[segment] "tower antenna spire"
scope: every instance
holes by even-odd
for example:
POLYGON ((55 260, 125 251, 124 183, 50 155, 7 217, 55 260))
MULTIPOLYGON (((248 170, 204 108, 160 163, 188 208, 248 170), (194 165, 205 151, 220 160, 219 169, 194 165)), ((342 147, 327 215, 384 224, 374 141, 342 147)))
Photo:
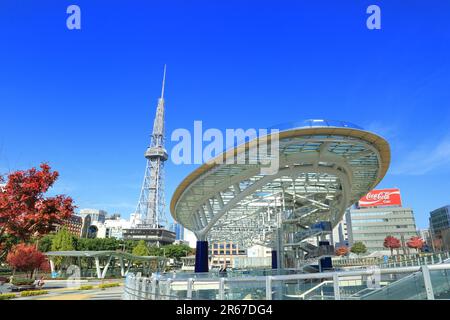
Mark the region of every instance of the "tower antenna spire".
POLYGON ((144 177, 138 204, 134 215, 134 219, 130 229, 125 229, 124 234, 124 239, 141 239, 149 242, 156 243, 156 245, 172 243, 175 239, 175 234, 164 227, 167 222, 165 211, 164 172, 164 164, 168 159, 168 155, 164 145, 165 138, 164 127, 164 121, 165 107, 164 94, 166 74, 166 64, 164 68, 161 96, 158 100, 150 144, 144 154, 147 161, 144 177))
POLYGON ((163 77, 162 86, 161 99, 165 98, 164 97, 165 82, 166 74, 166 63, 164 66, 164 70, 163 77))

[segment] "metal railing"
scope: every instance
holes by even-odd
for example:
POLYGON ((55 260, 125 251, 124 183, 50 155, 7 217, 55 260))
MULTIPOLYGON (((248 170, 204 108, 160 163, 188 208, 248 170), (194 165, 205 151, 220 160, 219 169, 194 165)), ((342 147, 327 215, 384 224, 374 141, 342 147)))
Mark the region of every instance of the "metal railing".
POLYGON ((380 257, 372 257, 350 258, 345 258, 333 259, 333 266, 338 267, 365 266, 377 265, 381 267, 399 267, 414 266, 427 265, 441 263, 446 260, 450 258, 450 252, 440 252, 442 253, 424 254, 400 255, 394 256, 390 256, 386 262, 380 257))
POLYGON ((392 268, 375 268, 350 271, 266 276, 247 276, 228 278, 205 277, 201 278, 172 278, 165 276, 156 275, 149 278, 129 274, 126 279, 124 296, 125 300, 235 300, 272 300, 305 299, 339 300, 350 299, 445 299, 450 298, 450 262, 441 264, 392 268))

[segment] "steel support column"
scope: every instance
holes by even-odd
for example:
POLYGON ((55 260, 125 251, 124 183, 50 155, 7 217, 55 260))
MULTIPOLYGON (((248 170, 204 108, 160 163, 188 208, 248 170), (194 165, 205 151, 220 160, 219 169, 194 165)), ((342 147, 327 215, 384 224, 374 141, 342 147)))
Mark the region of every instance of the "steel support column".
POLYGON ((278 269, 278 263, 277 252, 276 250, 272 250, 271 254, 272 256, 271 265, 272 263, 272 269, 278 269))
POLYGON ((206 241, 197 241, 196 248, 195 273, 196 272, 207 272, 209 271, 208 264, 208 259, 209 253, 208 242, 206 241))

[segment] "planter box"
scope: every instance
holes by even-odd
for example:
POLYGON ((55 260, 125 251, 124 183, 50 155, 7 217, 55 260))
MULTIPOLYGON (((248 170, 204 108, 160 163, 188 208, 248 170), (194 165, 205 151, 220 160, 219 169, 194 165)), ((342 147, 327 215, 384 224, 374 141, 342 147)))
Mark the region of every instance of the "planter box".
POLYGON ((11 291, 13 292, 17 292, 29 290, 35 290, 36 288, 37 287, 33 284, 31 285, 12 285, 11 287, 11 291))

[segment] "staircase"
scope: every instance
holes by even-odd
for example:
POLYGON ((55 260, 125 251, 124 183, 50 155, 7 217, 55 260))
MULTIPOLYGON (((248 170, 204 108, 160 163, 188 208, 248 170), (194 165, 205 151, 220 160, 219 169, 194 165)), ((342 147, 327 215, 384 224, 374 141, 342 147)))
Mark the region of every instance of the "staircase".
POLYGON ((319 264, 323 266, 325 265, 323 261, 325 259, 331 259, 328 257, 334 255, 334 247, 327 241, 319 242, 319 246, 314 245, 306 241, 308 238, 318 237, 330 234, 332 231, 332 227, 330 222, 319 222, 309 227, 303 227, 303 230, 296 232, 293 237, 293 242, 285 244, 285 246, 294 247, 306 252, 307 261, 306 259, 301 266, 297 267, 304 272, 309 273, 318 272, 324 268, 319 267, 319 264))

